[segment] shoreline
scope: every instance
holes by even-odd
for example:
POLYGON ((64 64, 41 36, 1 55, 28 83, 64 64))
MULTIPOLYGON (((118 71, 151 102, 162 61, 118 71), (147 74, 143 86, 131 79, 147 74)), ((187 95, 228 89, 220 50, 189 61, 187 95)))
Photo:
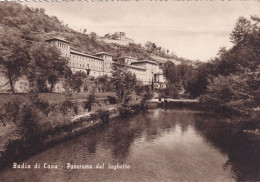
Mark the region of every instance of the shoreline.
MULTIPOLYGON (((0 170, 2 170, 12 163, 14 161, 18 162, 35 155, 53 146, 63 142, 74 138, 88 132, 95 130, 103 125, 108 124, 110 120, 119 117, 126 117, 130 115, 138 112, 141 108, 141 103, 129 105, 127 108, 122 109, 123 105, 110 105, 113 107, 106 108, 102 107, 98 110, 77 115, 71 118, 69 124, 63 123, 63 125, 57 126, 49 130, 41 131, 39 138, 41 142, 38 147, 27 143, 28 141, 24 140, 20 137, 15 137, 7 143, 4 151, 0 151, 0 164, 1 162, 0 170)), ((166 108, 170 109, 179 108, 187 108, 193 110, 201 110, 200 103, 198 102, 184 102, 184 104, 180 104, 179 102, 173 102, 173 104, 165 105, 165 102, 154 102, 148 101, 146 109, 161 108, 166 108)), ((237 123, 232 123, 225 121, 220 122, 230 127, 228 128, 234 131, 234 134, 239 131, 235 131, 237 123)), ((242 131, 245 136, 254 140, 259 140, 260 137, 252 137, 252 133, 247 131, 246 132, 242 131)))
MULTIPOLYGON (((64 124, 56 127, 51 130, 46 131, 42 130, 39 137, 41 142, 38 146, 33 146, 33 144, 29 144, 28 141, 24 140, 16 134, 14 138, 6 143, 5 150, 0 151, 0 164, 1 162, 0 170, 2 170, 15 161, 19 162, 27 158, 35 155, 51 147, 60 143, 74 138, 83 134, 87 132, 92 131, 104 125, 109 123, 109 121, 115 118, 120 117, 127 116, 122 114, 120 109, 121 105, 116 107, 105 108, 99 108, 101 109, 91 112, 86 112, 85 114, 77 115, 71 118, 69 125, 64 124)), ((132 109, 132 113, 124 113, 130 115, 138 112, 141 105, 140 103, 136 104, 128 105, 132 109)), ((15 134, 16 130, 14 130, 12 134, 15 134)))

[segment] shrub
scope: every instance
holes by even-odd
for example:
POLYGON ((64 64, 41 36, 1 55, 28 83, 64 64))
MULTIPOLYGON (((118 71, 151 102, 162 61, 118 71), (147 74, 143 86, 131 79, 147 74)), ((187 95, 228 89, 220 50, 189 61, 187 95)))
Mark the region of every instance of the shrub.
POLYGON ((117 98, 113 96, 107 96, 109 103, 110 104, 117 104, 117 98))
POLYGON ((134 110, 127 104, 122 104, 119 108, 119 110, 120 116, 124 117, 134 113, 134 110))
POLYGON ((19 121, 18 126, 20 129, 21 133, 25 138, 26 141, 31 144, 39 144, 40 140, 41 142, 39 135, 40 137, 40 128, 38 120, 38 114, 35 107, 32 105, 24 105, 21 111, 20 116, 20 123, 19 121))
POLYGON ((75 105, 73 107, 74 114, 76 114, 77 116, 79 109, 78 111, 78 107, 79 106, 75 105))
POLYGON ((48 101, 42 100, 43 99, 38 99, 35 101, 35 105, 37 109, 38 109, 47 116, 49 115, 49 114, 52 110, 52 108, 48 101))
POLYGON ((96 112, 98 113, 98 117, 101 119, 102 123, 108 123, 109 121, 109 111, 99 110, 96 112))
POLYGON ((260 82, 259 75, 260 71, 252 72, 247 70, 247 72, 238 74, 232 74, 228 76, 218 76, 208 85, 206 93, 201 96, 200 100, 205 107, 212 110, 234 114, 243 114, 248 115, 252 113, 253 109, 259 105, 258 100, 260 95, 258 94, 260 82))
POLYGON ((60 107, 60 111, 61 111, 63 115, 66 115, 71 108, 73 107, 73 103, 69 100, 68 99, 66 100, 65 101, 61 103, 60 107))

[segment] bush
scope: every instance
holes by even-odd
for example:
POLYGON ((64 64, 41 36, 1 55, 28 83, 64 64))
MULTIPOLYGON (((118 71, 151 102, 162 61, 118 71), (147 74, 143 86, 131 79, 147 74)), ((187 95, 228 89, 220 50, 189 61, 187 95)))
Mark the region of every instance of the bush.
POLYGON ((71 108, 73 107, 73 103, 69 100, 68 99, 66 100, 65 101, 61 103, 60 107, 60 111, 61 111, 63 115, 66 115, 71 108))
POLYGON ((246 73, 234 74, 227 76, 219 76, 214 79, 209 85, 205 94, 200 97, 200 100, 205 107, 211 110, 233 114, 237 114, 250 115, 255 107, 259 105, 258 101, 259 97, 259 88, 260 82, 259 75, 259 71, 253 72, 247 71, 246 73))
POLYGON ((1 108, 2 114, 2 119, 4 123, 10 122, 10 121, 16 124, 19 119, 19 117, 22 105, 24 105, 19 100, 16 100, 12 101, 5 103, 2 109, 1 108))
POLYGON ((77 115, 79 110, 77 105, 74 105, 73 108, 74 114, 76 114, 77 115))
POLYGON ((49 115, 49 114, 52 110, 53 109, 49 103, 50 102, 41 99, 37 99, 35 103, 36 108, 38 109, 47 116, 49 115))
POLYGON ((109 111, 99 110, 96 112, 98 113, 98 117, 101 119, 102 123, 108 123, 109 121, 109 111))
POLYGON ((109 103, 110 104, 117 104, 117 102, 118 102, 116 97, 112 96, 107 96, 109 103))
POLYGON ((31 144, 29 145, 35 144, 39 145, 40 141, 41 141, 40 136, 41 136, 41 132, 38 120, 38 114, 35 107, 32 105, 24 105, 21 111, 20 118, 20 123, 19 121, 18 126, 20 129, 21 133, 24 137, 28 144, 29 143, 31 144))
POLYGON ((133 107, 132 109, 131 106, 130 106, 126 104, 122 104, 119 108, 119 110, 120 116, 124 117, 130 115, 134 113, 133 107))

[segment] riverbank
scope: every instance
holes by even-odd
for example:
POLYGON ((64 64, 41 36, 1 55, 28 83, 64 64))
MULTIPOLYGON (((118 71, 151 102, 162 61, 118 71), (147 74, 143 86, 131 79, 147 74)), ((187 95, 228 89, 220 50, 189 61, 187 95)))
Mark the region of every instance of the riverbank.
POLYGON ((137 113, 130 117, 123 118, 115 118, 108 124, 69 140, 62 142, 43 151, 20 162, 13 161, 20 165, 24 164, 31 165, 31 169, 15 169, 11 166, 5 169, 0 171, 1 178, 3 182, 24 181, 60 181, 81 181, 85 179, 89 181, 101 181, 105 179, 108 181, 137 181, 188 181, 192 179, 196 181, 255 181, 259 180, 259 143, 245 140, 243 136, 233 136, 228 129, 218 116, 201 111, 196 111, 188 109, 170 109, 158 108, 156 109, 149 109, 144 112, 137 113), (74 165, 92 165, 92 169, 72 169, 67 167, 67 163, 74 165), (109 164, 114 165, 121 165, 126 164, 130 166, 130 169, 124 170, 119 169, 113 170, 108 168, 109 164), (59 166, 58 169, 44 169, 45 163, 59 166), (39 170, 33 167, 36 163, 40 165, 39 170), (102 169, 96 168, 97 164, 105 166, 102 169))
MULTIPOLYGON (((92 112, 85 111, 82 107, 82 99, 73 100, 78 104, 78 114, 71 114, 72 111, 64 115, 56 115, 48 117, 48 119, 56 118, 56 122, 45 121, 41 123, 41 132, 38 134, 36 142, 28 142, 26 138, 19 134, 19 128, 7 126, 7 130, 0 135, 1 139, 0 146, 0 163, 3 164, 0 168, 8 165, 12 162, 15 161, 19 162, 50 147, 62 142, 73 138, 88 132, 90 132, 105 125, 113 118, 121 116, 127 116, 139 111, 142 107, 140 100, 139 100, 129 105, 111 104, 103 104, 102 107, 94 107, 92 112), (59 121, 57 123, 57 117, 59 121)), ((199 102, 191 100, 169 100, 168 105, 166 105, 164 101, 158 102, 154 100, 150 100, 148 103, 148 108, 152 102, 152 104, 157 103, 156 107, 163 107, 167 106, 168 108, 184 107, 188 107, 193 110, 199 109, 199 102)), ((241 132, 249 138, 253 140, 259 140, 259 137, 256 137, 255 133, 252 134, 252 130, 241 130, 241 123, 235 123, 228 119, 221 119, 222 126, 228 128, 228 132, 235 136, 240 132, 241 132)))
POLYGON ((149 100, 148 105, 149 108, 163 107, 172 108, 187 108, 197 110, 202 109, 201 104, 198 99, 174 99, 166 98, 163 98, 159 99, 153 99, 149 100))
POLYGON ((244 135, 251 140, 259 140, 260 138, 260 120, 257 118, 260 118, 260 109, 255 109, 251 112, 253 113, 250 117, 248 116, 236 116, 238 115, 227 116, 226 113, 221 113, 210 110, 203 105, 200 101, 199 99, 177 99, 163 98, 161 99, 153 99, 149 100, 148 105, 149 108, 169 108, 167 109, 183 108, 195 110, 202 110, 216 115, 217 116, 223 117, 222 124, 224 124, 228 129, 229 127, 229 132, 235 133, 235 135, 238 134, 242 134, 244 135))
POLYGON ((78 106, 77 109, 78 114, 75 114, 73 110, 65 115, 60 113, 56 113, 51 115, 46 118, 38 121, 40 130, 35 138, 26 138, 21 132, 19 126, 14 124, 10 124, 5 127, 5 132, 2 132, 0 136, 1 139, 0 144, 0 161, 1 165, 0 168, 3 168, 8 165, 14 161, 20 161, 26 158, 42 151, 50 147, 59 143, 75 137, 87 132, 92 131, 108 123, 110 119, 124 115, 128 115, 137 112, 141 106, 140 101, 136 101, 135 103, 131 103, 127 107, 123 105, 117 104, 108 104, 108 103, 92 108, 93 111, 87 111, 83 108, 82 104, 84 101, 85 100, 80 99, 74 100, 78 106), (50 119, 54 119, 59 122, 51 122, 50 119))

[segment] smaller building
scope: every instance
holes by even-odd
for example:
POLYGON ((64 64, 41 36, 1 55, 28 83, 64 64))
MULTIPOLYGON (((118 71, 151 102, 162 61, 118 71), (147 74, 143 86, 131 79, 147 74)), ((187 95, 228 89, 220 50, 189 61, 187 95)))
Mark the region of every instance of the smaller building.
POLYGON ((116 62, 120 64, 123 64, 130 65, 135 62, 137 62, 137 58, 127 56, 123 56, 123 57, 118 58, 114 60, 116 62))
POLYGON ((135 42, 131 39, 126 37, 126 34, 123 32, 116 32, 113 34, 106 34, 103 38, 111 40, 117 40, 126 42, 130 43, 134 43, 135 42))
POLYGON ((143 68, 147 69, 147 71, 152 73, 153 74, 158 72, 159 70, 159 66, 156 62, 148 60, 142 60, 140 61, 133 62, 130 64, 137 66, 143 67, 143 68))

